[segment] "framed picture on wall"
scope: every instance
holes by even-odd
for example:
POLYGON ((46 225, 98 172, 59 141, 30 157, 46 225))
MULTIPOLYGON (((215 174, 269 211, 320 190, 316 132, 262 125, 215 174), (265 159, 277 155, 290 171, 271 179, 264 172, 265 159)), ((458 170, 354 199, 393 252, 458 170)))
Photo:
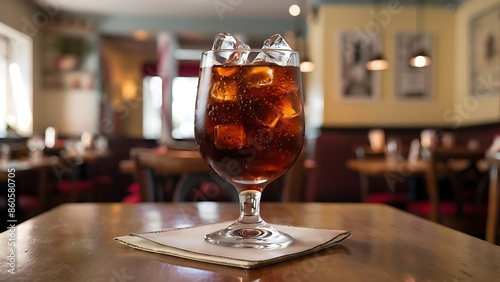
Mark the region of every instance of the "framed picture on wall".
POLYGON ((432 57, 432 39, 430 35, 425 33, 409 32, 400 32, 396 34, 395 43, 396 56, 395 61, 395 99, 401 101, 421 101, 430 100, 432 93, 432 64, 424 67, 415 67, 410 65, 410 60, 414 55, 423 50, 424 50, 431 59, 432 57))
POLYGON ((374 101, 379 99, 380 93, 380 73, 366 70, 366 63, 375 56, 375 51, 378 50, 379 38, 374 34, 357 31, 346 31, 339 34, 338 43, 338 57, 337 70, 338 76, 336 80, 338 82, 337 95, 339 100, 348 101, 374 101))
POLYGON ((483 96, 500 95, 500 8, 500 3, 486 10, 471 19, 471 26, 470 39, 471 45, 471 95, 478 96, 483 96))

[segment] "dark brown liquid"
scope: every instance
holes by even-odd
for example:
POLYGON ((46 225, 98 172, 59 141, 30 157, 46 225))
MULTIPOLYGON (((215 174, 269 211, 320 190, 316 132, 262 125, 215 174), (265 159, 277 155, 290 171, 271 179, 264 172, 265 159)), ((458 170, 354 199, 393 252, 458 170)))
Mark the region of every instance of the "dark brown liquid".
POLYGON ((264 65, 220 66, 201 68, 195 119, 195 136, 202 156, 217 173, 230 182, 243 185, 236 185, 240 188, 262 190, 267 183, 277 178, 289 169, 296 159, 302 147, 304 135, 304 123, 300 75, 299 67, 285 67, 269 64, 264 65))

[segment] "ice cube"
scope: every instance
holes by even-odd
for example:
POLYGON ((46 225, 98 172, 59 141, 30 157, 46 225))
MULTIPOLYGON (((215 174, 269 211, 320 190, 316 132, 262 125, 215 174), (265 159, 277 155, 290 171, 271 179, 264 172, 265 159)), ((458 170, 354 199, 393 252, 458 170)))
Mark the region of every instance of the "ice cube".
POLYGON ((270 128, 274 128, 282 116, 282 114, 278 109, 272 108, 268 108, 267 110, 263 110, 255 111, 255 115, 258 121, 263 125, 270 128))
POLYGON ((283 37, 279 34, 275 34, 264 41, 264 43, 262 49, 277 49, 292 50, 283 37))
POLYGON ((295 117, 299 115, 301 111, 301 104, 299 103, 293 103, 288 99, 284 98, 280 103, 280 109, 283 118, 288 119, 295 117))
POLYGON ((238 86, 237 82, 233 81, 227 81, 223 80, 221 81, 217 81, 212 85, 211 94, 212 98, 216 101, 220 102, 225 101, 229 101, 236 102, 238 99, 238 86))
POLYGON ((222 77, 228 77, 234 74, 238 71, 238 67, 234 66, 232 66, 227 67, 218 67, 217 70, 217 74, 222 77))
POLYGON ((215 36, 212 48, 212 50, 224 50, 243 49, 250 49, 250 47, 245 43, 239 39, 232 36, 230 33, 224 32, 225 33, 220 33, 215 36))
POLYGON ((258 87, 271 84, 273 81, 273 76, 274 76, 272 68, 265 66, 256 66, 250 68, 246 76, 246 78, 247 84, 253 87, 258 87))
POLYGON ((298 84, 293 82, 294 81, 287 81, 285 80, 280 86, 281 87, 279 88, 286 89, 286 92, 291 94, 296 93, 298 92, 299 88, 298 84))
POLYGON ((245 131, 243 125, 239 124, 219 124, 214 127, 214 142, 215 146, 219 149, 239 149, 245 146, 246 136, 245 131))
MULTIPOLYGON (((249 45, 238 39, 234 37, 229 33, 225 32, 226 33, 220 33, 215 36, 212 48, 212 50, 231 50, 250 49, 249 45)), ((249 52, 234 52, 228 51, 226 52, 220 52, 219 54, 222 58, 221 64, 246 64, 249 52)))
POLYGON ((274 63, 282 66, 286 66, 290 58, 290 52, 282 52, 276 49, 288 50, 292 50, 283 37, 279 34, 275 34, 264 41, 262 49, 274 49, 271 51, 263 51, 257 56, 253 62, 254 63, 263 62, 261 61, 274 63))

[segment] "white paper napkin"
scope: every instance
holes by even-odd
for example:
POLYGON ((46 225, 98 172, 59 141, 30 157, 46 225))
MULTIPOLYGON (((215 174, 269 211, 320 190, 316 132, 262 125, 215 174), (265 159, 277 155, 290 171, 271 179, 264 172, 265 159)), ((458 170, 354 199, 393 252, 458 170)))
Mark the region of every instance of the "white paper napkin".
POLYGON ((298 227, 270 224, 275 228, 292 236, 294 240, 292 244, 286 248, 269 250, 263 249, 239 248, 223 247, 210 244, 204 241, 204 235, 226 227, 233 222, 222 222, 217 223, 193 227, 152 232, 134 234, 113 238, 118 242, 134 248, 146 251, 164 254, 198 261, 244 268, 253 268, 277 262, 311 253, 335 245, 351 236, 350 231, 340 230, 298 227))

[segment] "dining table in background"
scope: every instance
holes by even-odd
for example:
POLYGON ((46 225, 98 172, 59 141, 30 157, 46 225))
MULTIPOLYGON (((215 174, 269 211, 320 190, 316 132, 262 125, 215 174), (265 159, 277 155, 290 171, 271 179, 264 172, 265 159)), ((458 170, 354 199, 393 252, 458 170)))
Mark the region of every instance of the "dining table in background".
MULTIPOLYGON (((406 160, 402 159, 397 162, 389 162, 384 158, 371 158, 369 159, 351 159, 347 160, 346 165, 347 168, 372 177, 383 177, 388 180, 394 180, 403 179, 407 177, 423 176, 425 178, 428 195, 437 195, 437 187, 432 169, 428 161, 420 160, 411 163, 406 160)), ((433 221, 437 222, 439 217, 437 204, 437 200, 431 196, 430 198, 431 204, 431 210, 429 218, 433 221)), ((365 181, 361 181, 361 187, 362 191, 368 191, 368 183, 365 181)), ((395 187, 388 187, 392 192, 395 187)), ((389 181, 387 185, 391 185, 389 181)))
MULTIPOLYGON (((446 171, 449 175, 456 174, 476 166, 485 158, 485 151, 478 149, 471 149, 461 146, 448 148, 438 147, 431 151, 423 150, 422 153, 426 158, 420 158, 412 162, 402 156, 394 162, 388 161, 385 157, 380 157, 380 154, 374 157, 364 158, 350 159, 346 161, 346 167, 350 169, 369 176, 381 176, 391 180, 396 180, 408 177, 420 176, 425 178, 427 193, 431 206, 429 217, 432 221, 439 222, 440 218, 438 205, 439 199, 438 174, 446 171)), ((362 191, 368 191, 367 182, 361 181, 361 187, 362 191)), ((457 205, 457 210, 461 211, 461 205, 460 196, 457 205)))
MULTIPOLYGON (((16 184, 16 187, 19 187, 18 183, 21 182, 24 177, 29 177, 30 175, 36 175, 36 181, 37 185, 36 189, 37 193, 37 197, 39 201, 41 210, 45 210, 48 206, 48 186, 47 179, 49 171, 56 168, 59 164, 59 159, 56 157, 44 157, 38 160, 33 160, 29 158, 10 160, 5 163, 0 163, 0 182, 7 182, 9 178, 14 180, 16 184)), ((15 191, 18 193, 22 193, 22 191, 15 191)))
POLYGON ((67 172, 77 173, 70 177, 77 179, 88 179, 88 174, 89 166, 93 165, 98 167, 102 166, 104 160, 109 159, 112 155, 110 150, 106 149, 107 150, 85 150, 81 152, 75 152, 71 154, 64 153, 59 156, 60 160, 61 170, 66 173, 67 172), (76 170, 73 168, 77 168, 76 170))
MULTIPOLYGON (((162 148, 163 147, 155 148, 148 148, 136 147, 131 149, 130 154, 130 158, 123 160, 119 162, 119 169, 121 173, 131 175, 134 180, 138 181, 138 174, 136 160, 138 154, 144 154, 150 156, 156 160, 157 156, 162 158, 156 161, 156 162, 160 164, 163 162, 167 162, 171 161, 176 162, 182 162, 183 160, 187 160, 191 162, 196 162, 194 171, 198 171, 198 167, 202 165, 205 166, 204 162, 197 150, 178 150, 162 148)), ((191 172, 189 166, 184 166, 186 172, 191 172)))
MULTIPOLYGON (((352 236, 339 245, 310 254, 263 267, 248 270, 196 261, 133 249, 113 241, 114 237, 126 235, 132 233, 180 228, 236 219, 239 210, 238 203, 189 202, 185 203, 143 203, 134 205, 117 203, 75 203, 61 205, 19 225, 15 231, 15 274, 8 273, 10 248, 0 248, 0 279, 26 281, 254 281, 453 281, 491 281, 500 276, 500 247, 479 239, 385 205, 356 203, 262 203, 262 215, 270 223, 319 228, 343 229, 352 231, 352 236)), ((10 230, 0 234, 0 242, 7 243, 11 235, 10 230)))
MULTIPOLYGON (((161 147, 152 149, 139 147, 131 149, 130 153, 131 159, 124 160, 119 163, 119 168, 121 173, 131 175, 134 180, 139 183, 140 187, 141 199, 148 201, 154 200, 153 194, 148 187, 148 183, 155 182, 145 178, 159 173, 161 176, 170 176, 179 177, 173 197, 173 201, 182 201, 187 199, 187 192, 193 187, 200 186, 203 181, 214 182, 222 186, 226 184, 225 180, 213 174, 213 170, 208 165, 197 150, 168 149, 161 147), (149 171, 153 173, 144 173, 149 171)), ((310 172, 316 169, 317 165, 315 161, 306 158, 306 152, 304 149, 294 164, 283 177, 283 183, 281 188, 280 197, 281 201, 290 201, 294 202, 301 201, 302 197, 302 185, 304 177, 310 172)), ((224 187, 229 194, 235 191, 232 187, 224 187)), ((234 194, 233 200, 237 201, 237 194, 234 194)))

